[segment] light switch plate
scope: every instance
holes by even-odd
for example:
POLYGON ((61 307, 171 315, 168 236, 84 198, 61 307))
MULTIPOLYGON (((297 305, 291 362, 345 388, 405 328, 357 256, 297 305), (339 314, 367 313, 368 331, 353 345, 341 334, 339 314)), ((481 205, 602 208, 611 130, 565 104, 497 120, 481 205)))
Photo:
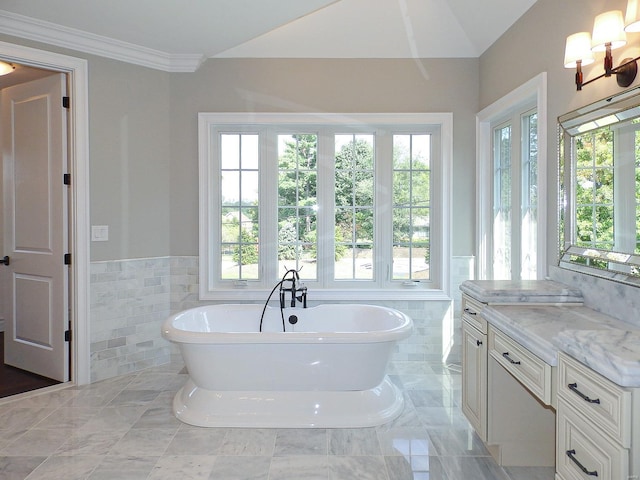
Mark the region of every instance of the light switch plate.
POLYGON ((108 225, 92 225, 91 230, 91 241, 108 241, 109 237, 109 229, 108 225))

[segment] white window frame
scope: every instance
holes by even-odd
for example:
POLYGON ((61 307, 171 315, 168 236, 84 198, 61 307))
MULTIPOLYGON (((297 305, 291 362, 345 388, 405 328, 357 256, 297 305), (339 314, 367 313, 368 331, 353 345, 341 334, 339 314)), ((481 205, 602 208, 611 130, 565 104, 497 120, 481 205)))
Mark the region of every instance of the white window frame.
MULTIPOLYGON (((431 214, 434 227, 430 237, 439 250, 431 254, 441 264, 431 270, 433 274, 428 286, 414 282, 388 282, 382 285, 376 282, 355 284, 347 281, 343 288, 318 288, 307 282, 310 301, 321 300, 444 300, 450 298, 450 280, 451 177, 453 142, 453 117, 451 113, 336 114, 314 113, 216 113, 202 112, 198 114, 199 154, 199 295, 201 300, 237 300, 247 301, 264 300, 273 286, 264 284, 253 286, 251 282, 229 282, 225 285, 217 284, 212 277, 212 261, 216 261, 211 254, 217 225, 215 213, 212 208, 217 189, 214 180, 217 176, 213 159, 215 148, 211 133, 222 126, 242 128, 251 125, 289 125, 298 127, 308 125, 361 126, 364 132, 377 130, 373 125, 392 125, 400 130, 412 125, 436 126, 440 131, 439 139, 440 151, 439 168, 432 175, 433 195, 431 214)), ((376 191, 376 209, 380 212, 391 210, 389 192, 376 191)), ((323 175, 318 174, 318 189, 323 188, 323 175)), ((391 235, 385 235, 390 238, 386 241, 391 247, 391 235)), ((387 248, 385 243, 376 248, 387 248)), ((377 235, 381 242, 383 235, 377 235)))
MULTIPOLYGON (((476 121, 477 154, 476 169, 477 189, 476 193, 477 207, 476 216, 477 226, 476 231, 477 279, 491 279, 492 247, 491 243, 493 224, 492 218, 493 190, 493 128, 518 108, 524 113, 532 106, 536 109, 538 120, 538 208, 536 268, 537 278, 542 280, 547 273, 547 150, 547 73, 543 72, 481 111, 477 114, 476 121)), ((521 204, 518 185, 518 196, 512 199, 521 204)))

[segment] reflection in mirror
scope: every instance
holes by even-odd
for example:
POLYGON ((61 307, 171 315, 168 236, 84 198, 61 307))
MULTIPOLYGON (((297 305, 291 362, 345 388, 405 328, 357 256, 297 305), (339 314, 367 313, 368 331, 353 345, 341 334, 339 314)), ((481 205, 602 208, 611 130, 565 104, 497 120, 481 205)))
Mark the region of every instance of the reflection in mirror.
POLYGON ((561 201, 560 224, 562 230, 560 266, 621 281, 640 285, 640 88, 630 90, 559 117, 561 129, 559 164, 561 201))

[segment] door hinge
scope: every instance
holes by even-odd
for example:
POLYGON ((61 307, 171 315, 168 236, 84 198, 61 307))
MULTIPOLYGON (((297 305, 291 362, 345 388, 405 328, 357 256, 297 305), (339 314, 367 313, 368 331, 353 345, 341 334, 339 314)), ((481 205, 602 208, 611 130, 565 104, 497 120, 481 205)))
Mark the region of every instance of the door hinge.
POLYGON ((63 173, 63 184, 66 185, 71 185, 71 176, 69 173, 65 173, 64 175, 63 173))
POLYGON ((69 253, 65 254, 64 255, 64 264, 67 265, 71 265, 71 254, 69 253))
POLYGON ((64 340, 68 342, 72 341, 71 340, 71 330, 66 330, 64 334, 64 340))
POLYGON ((70 97, 68 96, 63 96, 62 99, 62 104, 63 108, 70 108, 70 97))

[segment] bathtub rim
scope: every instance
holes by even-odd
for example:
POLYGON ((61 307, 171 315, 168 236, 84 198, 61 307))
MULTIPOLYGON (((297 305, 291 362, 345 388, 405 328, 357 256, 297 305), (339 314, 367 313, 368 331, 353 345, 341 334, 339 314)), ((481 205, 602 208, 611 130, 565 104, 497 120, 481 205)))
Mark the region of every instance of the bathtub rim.
MULTIPOLYGON (((180 316, 218 307, 245 309, 249 307, 256 310, 259 314, 264 306, 257 304, 229 304, 225 303, 195 307, 170 315, 163 323, 161 329, 162 337, 171 342, 178 344, 219 344, 250 343, 257 344, 268 343, 272 344, 283 343, 319 344, 326 343, 371 343, 400 341, 410 336, 413 330, 413 322, 410 316, 394 308, 372 304, 321 304, 307 309, 321 309, 325 307, 339 306, 346 307, 369 307, 390 312, 404 320, 390 329, 367 331, 340 331, 336 332, 328 331, 298 332, 261 332, 257 331, 243 332, 199 332, 181 329, 176 327, 173 322, 180 316)), ((297 308, 285 308, 284 312, 294 313, 304 309, 297 308)), ((277 307, 268 306, 267 308, 278 311, 277 307)), ((259 315, 256 320, 256 327, 260 319, 259 315)))

